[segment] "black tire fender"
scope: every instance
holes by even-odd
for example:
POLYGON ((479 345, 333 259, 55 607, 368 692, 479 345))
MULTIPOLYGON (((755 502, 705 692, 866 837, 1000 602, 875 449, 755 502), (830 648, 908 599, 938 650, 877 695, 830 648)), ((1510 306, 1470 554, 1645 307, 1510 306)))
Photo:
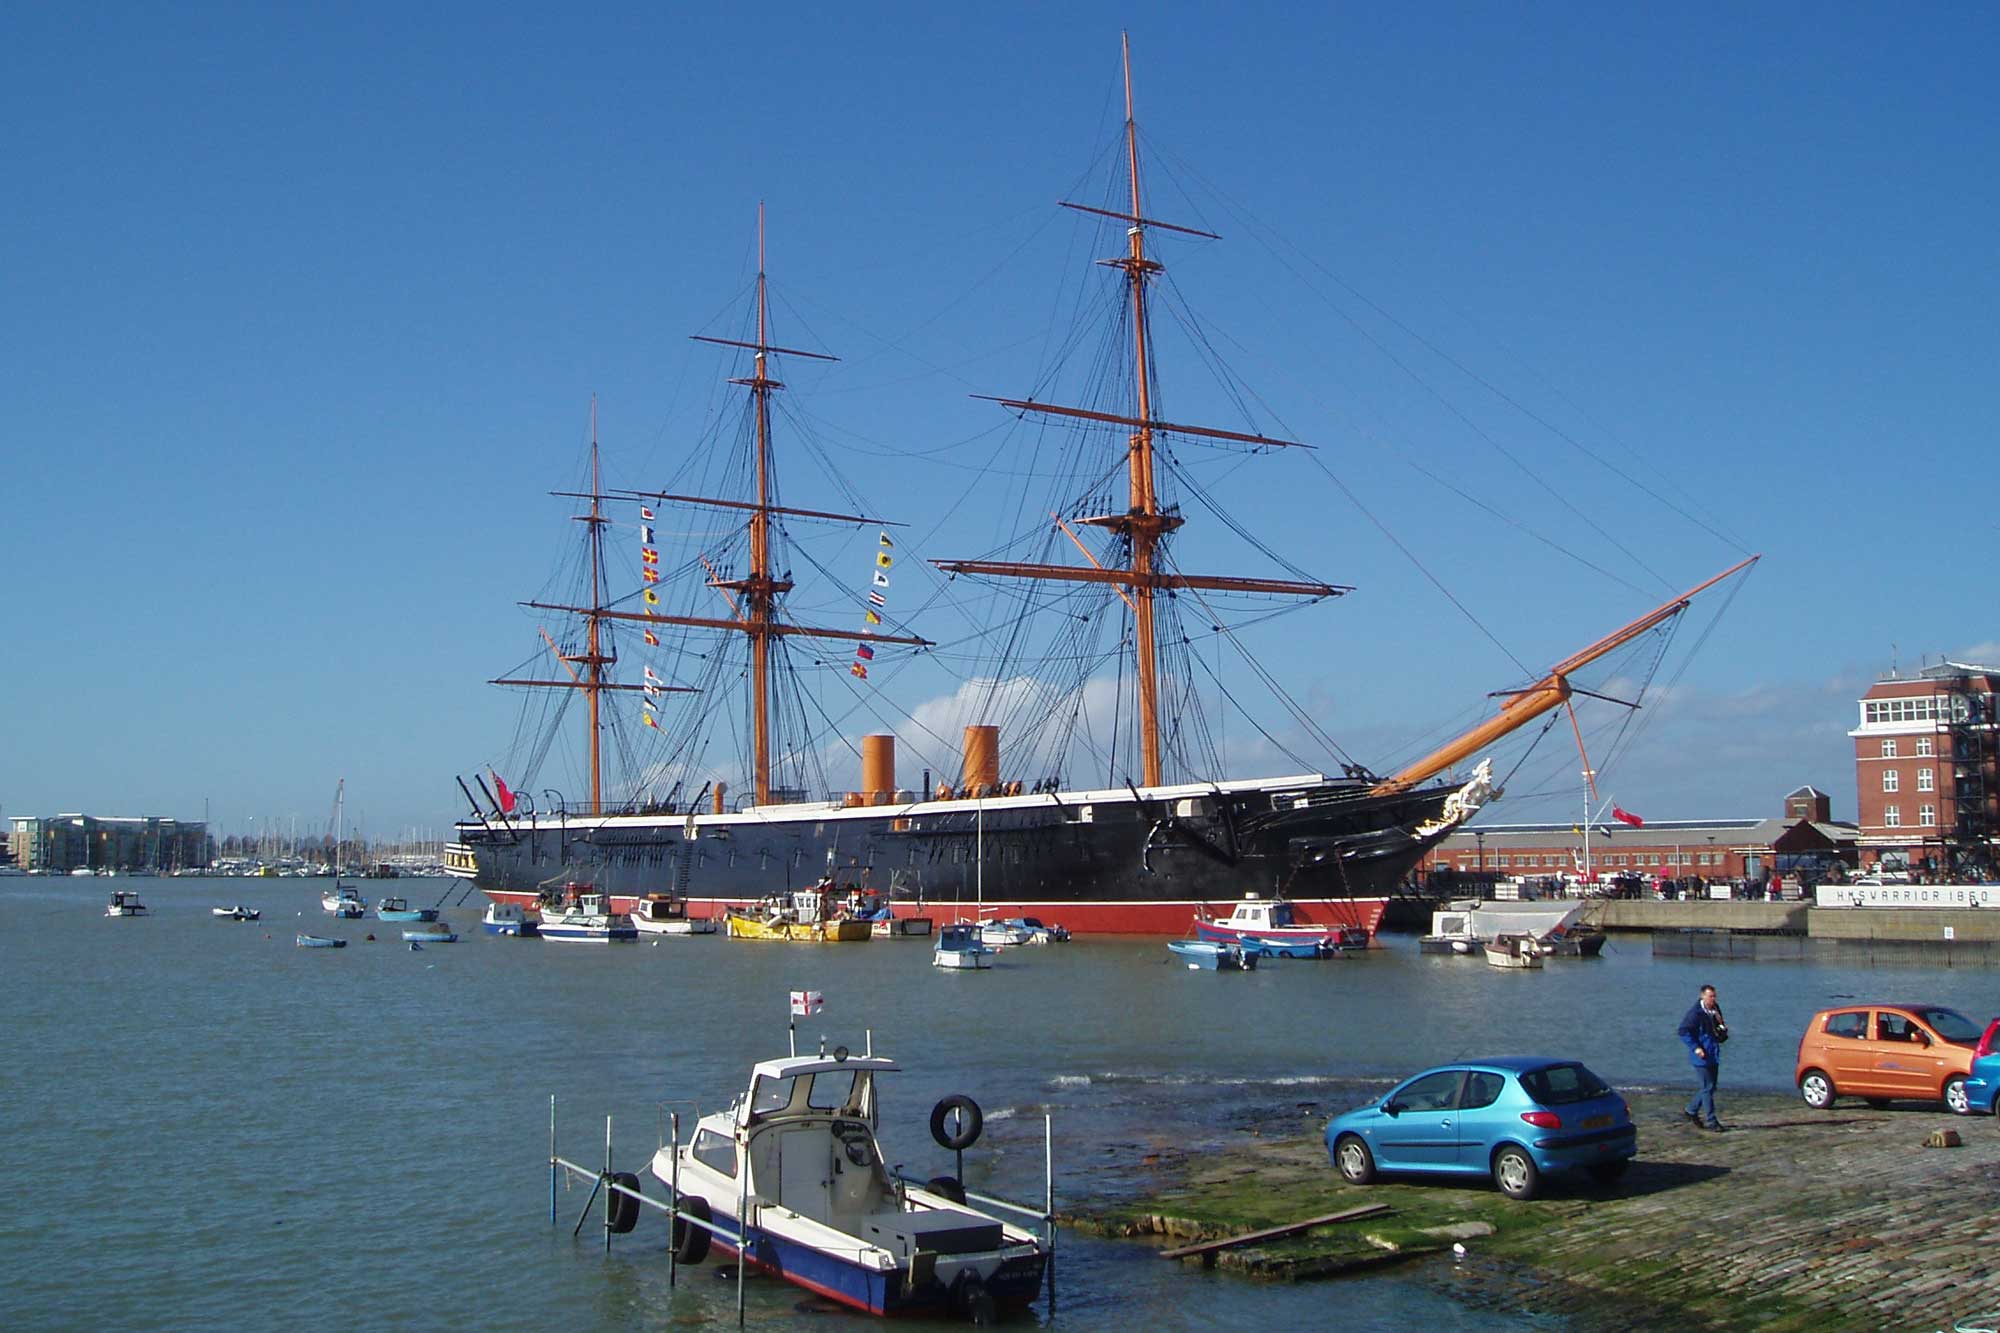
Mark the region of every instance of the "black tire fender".
MULTIPOLYGON (((631 1232, 637 1223, 641 1208, 640 1200, 617 1190, 609 1190, 609 1230, 615 1234, 625 1234, 631 1232)), ((627 1172, 616 1172, 609 1177, 609 1183, 637 1192, 641 1187, 639 1179, 635 1174, 627 1172)))
POLYGON ((679 1214, 673 1220, 671 1242, 676 1259, 679 1263, 692 1266, 700 1264, 708 1254, 712 1237, 709 1231, 686 1220, 690 1218, 700 1222, 712 1221, 712 1214, 705 1200, 698 1196, 682 1195, 679 1201, 679 1214))
POLYGON ((951 1094, 941 1099, 933 1109, 930 1119, 930 1127, 934 1140, 941 1146, 949 1150, 958 1151, 971 1147, 979 1138, 983 1129, 983 1114, 977 1103, 964 1094, 951 1094), (948 1132, 948 1120, 952 1111, 957 1111, 961 1119, 956 1133, 948 1132))

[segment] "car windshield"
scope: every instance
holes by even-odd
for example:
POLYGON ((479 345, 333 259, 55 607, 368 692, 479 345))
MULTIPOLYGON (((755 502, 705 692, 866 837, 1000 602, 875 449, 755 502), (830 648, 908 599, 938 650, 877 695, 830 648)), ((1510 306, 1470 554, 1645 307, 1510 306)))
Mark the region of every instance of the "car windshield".
POLYGON ((1561 1106, 1590 1100, 1609 1094, 1612 1090, 1603 1080, 1579 1063, 1565 1063, 1545 1067, 1519 1075, 1522 1086, 1537 1103, 1546 1106, 1561 1106))
POLYGON ((1923 1007, 1912 1011, 1947 1041, 1955 1044, 1972 1045, 1978 1043, 1983 1031, 1963 1015, 1953 1009, 1942 1007, 1923 1007))

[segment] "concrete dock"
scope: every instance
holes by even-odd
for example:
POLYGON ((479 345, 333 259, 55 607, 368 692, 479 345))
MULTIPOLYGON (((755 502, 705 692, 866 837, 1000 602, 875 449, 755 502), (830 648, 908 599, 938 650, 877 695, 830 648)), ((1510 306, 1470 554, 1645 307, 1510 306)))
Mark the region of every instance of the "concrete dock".
POLYGON ((1076 1224, 1106 1234, 1204 1240, 1377 1202, 1391 1203, 1395 1214, 1212 1257, 1217 1266, 1247 1275, 1290 1280, 1333 1276, 1468 1247, 1468 1276, 1483 1265, 1515 1273, 1496 1288, 1531 1295, 1534 1309, 1571 1315, 1588 1328, 1945 1329, 1975 1313, 2000 1309, 2000 1281, 1994 1277, 1993 1203, 2000 1180, 2000 1122, 1913 1106, 1877 1110, 1852 1100, 1819 1114, 1791 1096, 1723 1096, 1729 1133, 1699 1131, 1680 1118, 1681 1093, 1633 1096, 1640 1133, 1640 1157, 1618 1185, 1560 1184, 1532 1203, 1509 1202, 1488 1184, 1400 1180, 1361 1188, 1345 1185, 1327 1162, 1317 1109, 1277 1134, 1245 1133, 1223 1151, 1149 1161, 1150 1187, 1127 1202, 1079 1211, 1076 1224), (1926 1137, 1940 1128, 1958 1131, 1963 1147, 1926 1148, 1926 1137))

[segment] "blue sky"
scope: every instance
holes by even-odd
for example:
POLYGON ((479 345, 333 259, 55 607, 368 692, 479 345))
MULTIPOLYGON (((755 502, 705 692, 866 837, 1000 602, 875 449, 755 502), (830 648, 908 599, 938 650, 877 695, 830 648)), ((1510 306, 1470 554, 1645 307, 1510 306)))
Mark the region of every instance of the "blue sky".
MULTIPOLYGON (((906 560, 983 553, 1002 528, 977 502, 998 409, 967 397, 1031 387, 1058 302, 1096 254, 1054 201, 1088 194, 1118 124, 1118 31, 1131 29, 1152 211, 1225 236, 1160 250, 1256 402, 1254 425, 1318 444, 1320 461, 1226 455, 1201 465, 1289 558, 1358 592, 1267 635, 1266 663, 1356 757, 1378 764, 1522 673, 1402 552, 1405 547, 1525 666, 1540 667, 1751 549, 1765 556, 1616 768, 1615 795, 1650 817, 1760 814, 1809 781, 1852 816, 1852 700, 1890 664, 2000 653, 1987 571, 2000 545, 1988 465, 1996 344, 1994 14, 1972 6, 1423 7, 1077 6, 716 9, 606 5, 580 16, 521 6, 13 6, 0 13, 0 159, 10 184, 0 276, 0 557, 12 611, 1 675, 0 807, 11 815, 73 809, 324 823, 338 777, 370 834, 445 824, 460 808, 451 775, 506 763, 519 700, 482 683, 528 656, 537 623, 522 611, 572 524, 548 492, 580 481, 592 394, 612 485, 659 485, 714 415, 729 365, 686 335, 734 336, 754 265, 755 206, 768 200, 777 341, 841 355, 838 366, 791 366, 794 402, 868 499, 912 526, 906 560)), ((1192 360, 1161 351, 1175 415, 1239 429, 1244 418, 1192 360)), ((949 712, 950 674, 914 668, 889 680, 897 710, 949 712)), ((1189 525, 1184 564, 1248 574, 1267 570, 1189 525)), ((839 509, 838 492, 793 461, 788 499, 839 509)), ((1557 818, 1545 799, 1494 817, 1557 818)), ((1548 791, 1577 763, 1546 760, 1548 791)))

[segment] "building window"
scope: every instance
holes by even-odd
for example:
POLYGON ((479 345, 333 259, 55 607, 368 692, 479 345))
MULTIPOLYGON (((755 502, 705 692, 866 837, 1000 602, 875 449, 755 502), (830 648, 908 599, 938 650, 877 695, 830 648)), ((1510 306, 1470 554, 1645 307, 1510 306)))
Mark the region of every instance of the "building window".
POLYGON ((1922 792, 1930 792, 1934 790, 1934 770, 1929 768, 1919 769, 1917 776, 1917 791, 1922 792))
POLYGON ((1900 810, 1898 806, 1890 805, 1884 808, 1884 826, 1893 828, 1901 826, 1900 810))
POLYGON ((1884 739, 1881 743, 1881 758, 1897 758, 1898 743, 1895 739, 1884 739))
POLYGON ((1897 792, 1899 788, 1899 771, 1894 769, 1884 769, 1882 776, 1882 790, 1887 793, 1897 792))
POLYGON ((1936 827, 1936 811, 1934 805, 1921 805, 1920 810, 1920 824, 1925 827, 1936 827))
POLYGON ((1925 737, 1916 740, 1916 754, 1920 757, 1931 757, 1934 753, 1934 743, 1931 738, 1925 737))

